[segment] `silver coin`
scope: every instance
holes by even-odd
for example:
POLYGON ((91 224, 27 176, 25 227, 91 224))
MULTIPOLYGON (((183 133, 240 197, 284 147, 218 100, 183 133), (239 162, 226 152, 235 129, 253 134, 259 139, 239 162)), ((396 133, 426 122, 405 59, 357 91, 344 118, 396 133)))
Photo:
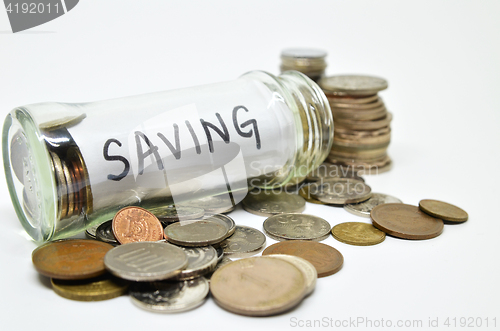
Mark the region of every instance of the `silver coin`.
POLYGON ((167 243, 157 242, 135 242, 118 246, 107 252, 104 258, 104 262, 106 269, 115 275, 121 278, 134 281, 151 281, 168 279, 175 276, 187 267, 188 261, 187 256, 182 249, 167 243))
POLYGON ((258 230, 251 227, 237 225, 235 233, 230 237, 221 242, 220 245, 223 249, 225 255, 236 258, 247 257, 257 254, 265 248, 266 242, 266 238, 264 234, 258 230))
POLYGON ((85 234, 87 238, 92 239, 97 239, 96 235, 97 229, 102 223, 100 224, 98 224, 87 229, 86 228, 85 234))
POLYGON ((174 205, 170 205, 165 207, 159 207, 148 210, 152 213, 161 221, 168 221, 189 220, 201 218, 205 214, 205 210, 203 208, 188 206, 179 205, 175 206, 174 205))
POLYGON ((220 214, 214 214, 210 215, 206 215, 207 217, 203 219, 215 222, 224 226, 227 230, 227 232, 226 237, 227 237, 231 236, 234 232, 236 227, 234 220, 230 217, 226 215, 220 214))
POLYGON ((229 198, 224 198, 216 196, 210 196, 208 197, 202 198, 194 200, 187 201, 182 203, 183 206, 189 206, 203 208, 207 213, 218 214, 223 213, 230 209, 234 207, 233 204, 229 198))
POLYGON ((308 261, 300 257, 284 254, 272 254, 268 255, 265 255, 265 257, 278 258, 289 262, 293 264, 300 270, 301 270, 305 277, 307 285, 307 295, 311 294, 314 290, 316 285, 317 279, 317 271, 315 267, 308 261))
POLYGON ((355 215, 369 218, 371 210, 376 206, 381 204, 388 203, 402 203, 401 200, 389 195, 378 193, 372 193, 371 198, 363 202, 354 204, 345 204, 344 209, 351 213, 355 215))
POLYGON ((164 231, 165 237, 168 241, 177 245, 192 247, 198 247, 210 245, 218 243, 225 239, 228 231, 226 227, 219 223, 208 220, 193 220, 189 221, 180 221, 167 226, 164 231))
POLYGON ((210 283, 210 278, 212 277, 213 273, 223 266, 231 262, 232 262, 232 260, 226 257, 223 257, 217 264, 212 272, 209 273, 204 276, 210 283))
POLYGON ((281 57, 294 58, 324 58, 327 56, 327 52, 322 50, 309 48, 287 48, 289 49, 284 49, 281 53, 281 57))
POLYGON ((103 223, 97 227, 96 232, 96 239, 101 241, 115 245, 119 245, 120 244, 115 237, 112 228, 112 220, 110 220, 103 223))
POLYGON ((186 254, 188 258, 188 263, 187 267, 178 274, 171 279, 173 280, 187 280, 202 276, 212 271, 215 267, 218 261, 217 251, 211 246, 206 246, 204 247, 180 247, 186 254))
POLYGON ((324 77, 319 81, 319 85, 327 92, 343 92, 349 95, 372 95, 387 88, 388 84, 386 80, 382 78, 362 75, 338 75, 336 76, 324 77))
POLYGON ((309 240, 320 241, 329 237, 331 228, 330 224, 324 219, 312 215, 292 213, 273 215, 264 221, 263 226, 265 233, 270 237, 278 241, 289 240, 309 240))
POLYGON ((358 171, 353 167, 346 166, 342 166, 324 162, 320 166, 309 173, 306 178, 309 181, 316 181, 324 179, 333 178, 353 178, 364 182, 363 178, 358 176, 358 171))
POLYGON ((133 286, 129 293, 133 304, 143 309, 154 312, 163 313, 174 313, 186 311, 197 307, 204 303, 209 291, 209 285, 207 280, 203 277, 199 277, 191 280, 176 282, 168 282, 138 283, 133 286))
POLYGON ((312 197, 328 204, 335 204, 342 205, 350 203, 355 203, 365 201, 371 197, 371 188, 363 182, 355 179, 343 178, 332 178, 321 181, 317 186, 311 187, 309 192, 312 197))
POLYGON ((249 192, 242 202, 244 209, 249 212, 261 216, 270 216, 282 213, 301 213, 305 208, 305 199, 296 194, 291 194, 284 191, 259 190, 249 192))

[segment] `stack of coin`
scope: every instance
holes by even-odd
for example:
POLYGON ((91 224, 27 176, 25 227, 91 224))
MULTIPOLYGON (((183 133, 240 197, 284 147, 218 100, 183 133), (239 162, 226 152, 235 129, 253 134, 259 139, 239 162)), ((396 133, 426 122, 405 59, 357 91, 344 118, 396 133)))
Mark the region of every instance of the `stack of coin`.
POLYGON ((392 115, 387 110, 384 103, 377 93, 389 87, 387 81, 381 78, 369 76, 351 75, 339 75, 335 76, 324 77, 318 82, 328 98, 334 119, 334 136, 333 145, 328 160, 332 163, 352 167, 364 174, 375 174, 389 170, 392 163, 387 153, 387 149, 390 142, 391 131, 390 126, 392 115))
POLYGON ((303 73, 312 79, 316 81, 324 75, 327 65, 325 61, 327 54, 325 51, 316 49, 300 48, 290 48, 282 51, 281 58, 282 63, 280 68, 282 72, 289 70, 295 70, 303 73))

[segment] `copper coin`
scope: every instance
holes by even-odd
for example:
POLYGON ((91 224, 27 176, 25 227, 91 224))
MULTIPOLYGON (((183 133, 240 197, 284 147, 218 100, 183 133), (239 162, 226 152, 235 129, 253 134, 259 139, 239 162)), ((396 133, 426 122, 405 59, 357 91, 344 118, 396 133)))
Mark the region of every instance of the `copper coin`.
POLYGON ((157 241, 162 240, 164 235, 161 223, 155 215, 145 209, 138 207, 126 207, 117 212, 117 213, 113 219, 112 224, 113 232, 117 240, 122 244, 133 242, 150 241, 157 241))
POLYGON ((103 260, 106 253, 114 247, 109 244, 93 240, 77 239, 64 240, 48 243, 34 250, 32 254, 32 260, 35 267, 38 272, 46 276, 57 279, 85 279, 99 276, 105 272, 105 268, 103 260))
POLYGON ((441 234, 445 225, 442 220, 430 216, 421 211, 417 206, 397 203, 380 204, 373 208, 370 215, 374 226, 390 235, 400 238, 417 240, 434 238, 441 234))
POLYGON ((339 271, 342 267, 344 259, 341 253, 334 248, 328 245, 312 241, 296 240, 291 241, 285 241, 274 244, 270 246, 263 251, 262 255, 279 254, 286 254, 300 257, 310 262, 316 269, 318 273, 318 277, 325 277, 333 274, 339 271))
POLYGON ((445 221, 456 223, 464 222, 468 220, 468 214, 462 209, 458 207, 448 203, 436 200, 425 199, 420 201, 419 206, 420 210, 434 217, 439 218, 445 221))

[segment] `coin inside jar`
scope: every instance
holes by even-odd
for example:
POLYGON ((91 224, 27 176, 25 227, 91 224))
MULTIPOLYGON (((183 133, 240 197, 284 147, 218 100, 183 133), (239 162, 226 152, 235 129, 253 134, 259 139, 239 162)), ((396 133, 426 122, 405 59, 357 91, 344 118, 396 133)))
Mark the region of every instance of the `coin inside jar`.
POLYGON ((208 220, 194 220, 190 221, 181 221, 168 225, 165 229, 165 239, 174 244, 179 245, 193 247, 197 247, 210 245, 218 243, 225 239, 228 231, 226 227, 216 222, 208 220))
POLYGON ((355 179, 345 178, 330 178, 324 180, 317 186, 310 188, 310 193, 312 197, 325 203, 343 205, 349 203, 355 203, 367 200, 371 197, 371 188, 363 182, 355 179))
POLYGON ((382 204, 373 208, 370 215, 374 226, 384 232, 395 237, 406 239, 420 240, 433 238, 438 236, 442 233, 444 226, 443 221, 426 214, 420 210, 417 206, 397 203, 382 204))
POLYGON ((231 262, 217 270, 212 276, 210 286, 211 293, 218 305, 229 311, 248 316, 268 316, 281 313, 297 305, 307 294, 307 285, 304 275, 296 266, 289 262, 275 258, 257 257, 252 257, 231 262))
POLYGON ((263 227, 267 235, 276 240, 311 240, 320 241, 329 237, 331 226, 326 220, 312 215, 292 213, 285 213, 272 216, 265 220, 263 227))
POLYGON ((459 223, 464 222, 468 220, 468 214, 462 209, 458 207, 448 203, 436 200, 424 199, 419 202, 419 208, 427 214, 445 221, 455 223, 459 223))
POLYGON ((244 209, 249 212, 261 216, 270 216, 282 213, 301 213, 305 208, 305 199, 296 194, 291 194, 284 191, 262 190, 257 190, 255 191, 250 191, 243 200, 242 203, 244 209))

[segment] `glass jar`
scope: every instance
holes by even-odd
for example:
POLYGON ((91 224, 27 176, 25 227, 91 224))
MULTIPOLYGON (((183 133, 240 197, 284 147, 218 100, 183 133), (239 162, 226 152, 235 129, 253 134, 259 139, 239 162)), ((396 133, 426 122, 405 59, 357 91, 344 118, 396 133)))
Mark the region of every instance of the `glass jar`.
POLYGON ((254 71, 243 75, 237 80, 209 85, 89 103, 39 103, 16 108, 7 115, 3 131, 3 159, 10 195, 18 217, 29 235, 38 242, 68 237, 109 219, 122 207, 134 205, 150 209, 214 196, 228 202, 228 208, 242 200, 250 187, 273 188, 302 181, 308 173, 322 163, 331 148, 333 133, 333 120, 327 99, 321 89, 311 80, 299 72, 286 72, 277 77, 261 71, 254 71))

